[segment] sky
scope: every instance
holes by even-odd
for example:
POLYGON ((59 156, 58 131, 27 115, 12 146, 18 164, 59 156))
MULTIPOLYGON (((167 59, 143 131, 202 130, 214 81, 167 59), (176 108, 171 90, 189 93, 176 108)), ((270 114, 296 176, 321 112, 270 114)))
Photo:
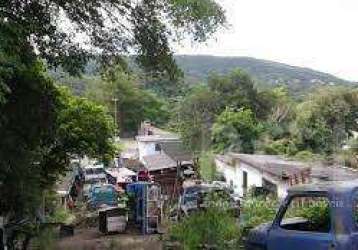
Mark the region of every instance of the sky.
POLYGON ((215 38, 211 39, 205 44, 193 44, 187 41, 176 48, 176 54, 201 54, 221 56, 246 56, 276 61, 296 66, 306 67, 332 74, 347 80, 358 81, 358 0, 217 0, 226 10, 230 28, 218 31, 215 38))

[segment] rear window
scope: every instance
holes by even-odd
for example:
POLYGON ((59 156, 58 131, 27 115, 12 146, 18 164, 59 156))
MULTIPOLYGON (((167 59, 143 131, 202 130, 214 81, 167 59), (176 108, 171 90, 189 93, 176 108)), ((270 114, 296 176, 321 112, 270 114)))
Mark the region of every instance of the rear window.
POLYGON ((86 175, 96 175, 105 173, 104 169, 100 168, 89 168, 85 170, 86 175))
POLYGON ((287 230, 289 230, 315 232, 328 233, 331 227, 331 217, 330 204, 329 199, 325 196, 297 196, 292 198, 288 206, 280 223, 281 227, 287 230))

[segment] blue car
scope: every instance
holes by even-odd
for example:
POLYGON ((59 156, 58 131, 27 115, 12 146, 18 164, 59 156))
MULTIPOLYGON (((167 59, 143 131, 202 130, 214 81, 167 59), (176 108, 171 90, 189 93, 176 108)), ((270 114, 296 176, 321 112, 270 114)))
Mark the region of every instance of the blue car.
POLYGON ((102 185, 92 185, 89 192, 88 206, 93 209, 96 209, 102 207, 100 206, 105 206, 114 207, 118 206, 118 194, 114 186, 109 184, 106 184, 102 185))
POLYGON ((256 228, 250 231, 245 243, 246 250, 358 250, 358 179, 357 181, 341 182, 329 182, 322 184, 310 184, 294 187, 289 190, 286 198, 283 202, 273 222, 260 225, 256 228))

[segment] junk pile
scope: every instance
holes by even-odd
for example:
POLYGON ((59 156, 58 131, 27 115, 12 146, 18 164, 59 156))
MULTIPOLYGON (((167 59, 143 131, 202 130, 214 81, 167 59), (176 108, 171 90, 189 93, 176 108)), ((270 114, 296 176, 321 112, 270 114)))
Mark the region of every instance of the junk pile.
POLYGON ((158 232, 158 228, 161 216, 161 199, 160 186, 156 184, 147 182, 138 182, 127 185, 127 193, 129 197, 129 202, 131 205, 129 209, 132 213, 131 213, 130 217, 133 221, 141 230, 142 234, 150 234, 158 232))

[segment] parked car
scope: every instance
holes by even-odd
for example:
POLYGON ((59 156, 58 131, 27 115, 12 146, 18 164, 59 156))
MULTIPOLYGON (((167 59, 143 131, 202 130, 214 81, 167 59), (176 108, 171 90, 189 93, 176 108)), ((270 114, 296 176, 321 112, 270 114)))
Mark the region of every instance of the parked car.
POLYGON ((349 182, 333 182, 321 184, 308 184, 291 188, 277 213, 276 217, 273 222, 260 225, 249 232, 246 242, 246 250, 349 250, 358 250, 358 181, 351 181, 349 182))
POLYGON ((83 187, 83 196, 85 200, 88 199, 90 191, 92 185, 102 185, 107 184, 107 179, 105 178, 91 178, 87 180, 85 180, 83 187))
POLYGON ((179 210, 181 215, 188 215, 192 212, 198 209, 198 201, 197 203, 198 198, 198 194, 202 189, 200 185, 195 185, 185 188, 184 189, 182 194, 179 198, 179 210))
POLYGON ((216 193, 219 196, 226 201, 227 201, 228 209, 233 212, 234 215, 239 216, 240 205, 240 201, 236 199, 230 194, 230 190, 220 186, 216 184, 199 184, 184 188, 182 195, 179 198, 179 210, 181 215, 189 215, 194 212, 200 209, 204 209, 209 206, 207 196, 210 194, 216 193))
POLYGON ((105 207, 114 207, 118 206, 118 193, 114 186, 109 184, 104 184, 106 185, 92 185, 90 189, 88 203, 89 208, 96 209, 97 209, 104 206, 105 207))
POLYGON ((106 172, 103 166, 101 165, 96 165, 92 166, 88 166, 84 168, 84 177, 85 181, 89 181, 93 179, 105 179, 106 177, 106 172))

